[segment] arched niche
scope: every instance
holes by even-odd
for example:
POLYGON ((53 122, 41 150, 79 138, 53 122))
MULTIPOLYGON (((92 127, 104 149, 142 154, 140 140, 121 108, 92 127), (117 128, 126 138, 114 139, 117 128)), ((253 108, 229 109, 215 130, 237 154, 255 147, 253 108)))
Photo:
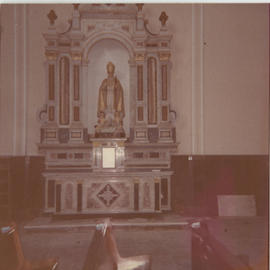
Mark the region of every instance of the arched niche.
POLYGON ((124 127, 127 137, 129 134, 130 105, 129 107, 130 99, 130 72, 129 63, 130 55, 127 49, 117 40, 109 38, 105 38, 96 42, 88 51, 87 60, 88 64, 87 75, 88 107, 87 105, 88 123, 88 129, 89 133, 94 134, 94 128, 97 123, 97 106, 99 90, 100 86, 102 82, 107 76, 107 71, 106 69, 107 63, 111 61, 115 66, 115 75, 120 81, 123 88, 124 94, 125 114, 124 123, 124 127))

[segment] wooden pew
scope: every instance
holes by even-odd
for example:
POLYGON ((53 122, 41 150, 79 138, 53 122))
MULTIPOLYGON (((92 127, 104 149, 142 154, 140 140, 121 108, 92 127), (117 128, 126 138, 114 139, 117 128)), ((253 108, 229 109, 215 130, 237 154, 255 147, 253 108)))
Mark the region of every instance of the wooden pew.
POLYGON ((146 270, 151 270, 151 259, 149 255, 136 256, 124 258, 120 256, 115 238, 112 231, 112 226, 109 221, 105 221, 106 223, 97 225, 95 233, 89 248, 87 257, 84 265, 83 270, 146 270))
POLYGON ((9 226, 1 227, 0 238, 0 269, 3 270, 55 270, 58 265, 58 259, 50 259, 39 261, 28 261, 24 256, 22 248, 21 243, 15 223, 11 223, 9 226))
POLYGON ((192 226, 192 270, 251 270, 253 269, 243 262, 239 257, 234 255, 221 243, 210 234, 208 228, 207 223, 203 222, 197 222, 196 226, 192 226))

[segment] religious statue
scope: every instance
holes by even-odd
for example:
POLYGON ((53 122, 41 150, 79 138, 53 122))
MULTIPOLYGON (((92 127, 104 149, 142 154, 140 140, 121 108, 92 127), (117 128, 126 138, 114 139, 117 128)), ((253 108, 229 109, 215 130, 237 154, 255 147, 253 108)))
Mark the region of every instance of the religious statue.
POLYGON ((103 81, 99 89, 98 106, 97 114, 98 118, 98 123, 96 127, 96 137, 124 137, 125 135, 123 127, 123 119, 125 115, 124 104, 124 100, 123 89, 120 82, 114 74, 115 68, 114 64, 110 61, 107 65, 107 70, 108 76, 103 81))

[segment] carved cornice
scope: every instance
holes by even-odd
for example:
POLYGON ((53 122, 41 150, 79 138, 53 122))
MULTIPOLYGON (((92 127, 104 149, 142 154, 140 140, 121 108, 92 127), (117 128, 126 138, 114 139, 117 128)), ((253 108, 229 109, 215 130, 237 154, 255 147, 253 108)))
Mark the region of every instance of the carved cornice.
POLYGON ((161 52, 160 51, 159 56, 160 61, 168 61, 170 59, 171 53, 169 52, 161 52))
POLYGON ((123 141, 119 141, 118 143, 117 141, 117 146, 120 147, 124 147, 125 146, 125 142, 123 141))
POLYGON ((46 51, 45 54, 48 60, 56 60, 59 54, 58 52, 52 51, 46 51))
POLYGON ((82 59, 82 53, 80 52, 72 52, 71 55, 72 60, 77 61, 81 61, 82 59))
POLYGON ((143 62, 145 58, 145 53, 136 53, 135 56, 135 61, 139 62, 143 62))
POLYGON ((134 184, 139 184, 140 180, 141 179, 135 178, 133 180, 134 184))
POLYGON ((102 144, 102 142, 100 142, 94 141, 92 144, 94 148, 100 147, 102 144))

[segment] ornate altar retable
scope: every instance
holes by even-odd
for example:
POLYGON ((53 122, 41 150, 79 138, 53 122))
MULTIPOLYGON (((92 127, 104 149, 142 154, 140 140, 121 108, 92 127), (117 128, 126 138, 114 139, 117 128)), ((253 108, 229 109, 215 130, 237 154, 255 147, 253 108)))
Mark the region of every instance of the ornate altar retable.
POLYGON ((45 169, 43 173, 45 183, 44 212, 58 214, 136 213, 159 212, 171 209, 171 153, 176 152, 175 129, 170 109, 170 45, 171 37, 166 26, 167 16, 163 11, 160 17, 161 27, 158 34, 152 34, 148 29, 142 11, 143 5, 119 4, 112 5, 102 4, 74 5, 72 17, 66 31, 59 33, 55 25, 56 15, 53 10, 48 15, 51 24, 44 36, 46 43, 45 51, 46 59, 46 104, 40 111, 39 116, 42 123, 39 149, 45 156, 45 169))

